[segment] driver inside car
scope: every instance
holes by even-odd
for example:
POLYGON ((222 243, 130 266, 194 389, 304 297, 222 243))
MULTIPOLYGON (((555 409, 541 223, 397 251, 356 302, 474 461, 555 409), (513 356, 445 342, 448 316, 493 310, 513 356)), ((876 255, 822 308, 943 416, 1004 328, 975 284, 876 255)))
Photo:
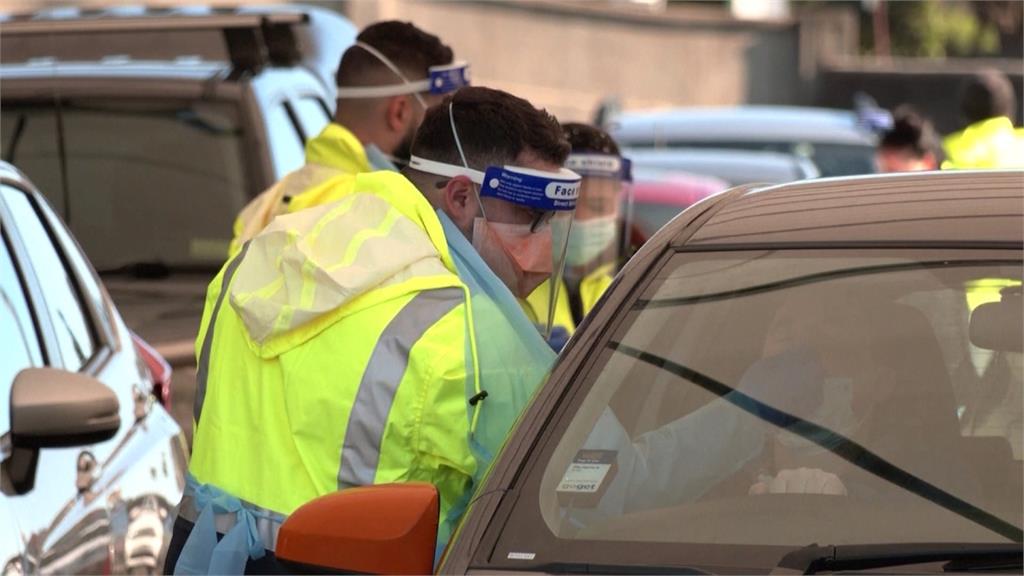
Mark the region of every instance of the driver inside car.
POLYGON ((729 484, 746 496, 756 497, 767 494, 811 494, 841 497, 850 493, 845 476, 858 468, 829 451, 833 444, 858 436, 867 429, 877 403, 886 399, 887 393, 877 387, 877 369, 870 360, 865 331, 854 328, 860 323, 848 307, 807 294, 794 294, 779 307, 769 325, 759 359, 748 368, 733 390, 683 416, 632 440, 611 409, 604 410, 580 452, 614 454, 616 471, 597 503, 581 506, 575 495, 559 494, 565 520, 581 527, 598 518, 692 502, 729 484), (790 425, 805 421, 818 425, 817 437, 807 432, 796 433, 790 425), (721 438, 721 443, 710 443, 709 438, 721 438))

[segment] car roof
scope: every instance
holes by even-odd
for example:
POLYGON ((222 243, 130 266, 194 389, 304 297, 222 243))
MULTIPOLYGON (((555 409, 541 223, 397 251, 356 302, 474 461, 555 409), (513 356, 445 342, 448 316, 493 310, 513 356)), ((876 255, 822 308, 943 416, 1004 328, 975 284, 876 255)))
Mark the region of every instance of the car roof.
POLYGON ((25 181, 24 177, 18 169, 8 162, 0 160, 0 178, 5 178, 18 181, 25 181))
POLYGON ((657 179, 675 172, 687 172, 711 176, 725 180, 734 185, 752 182, 781 183, 820 175, 810 161, 788 154, 777 152, 741 150, 684 148, 680 149, 629 149, 624 153, 631 159, 636 180, 657 179))
POLYGON ((322 7, 295 5, 264 5, 223 8, 196 5, 162 8, 132 5, 92 9, 73 7, 47 8, 36 12, 13 15, 0 14, 5 34, 0 36, 3 79, 39 78, 43 76, 91 78, 121 77, 200 79, 231 71, 229 79, 246 78, 265 69, 290 68, 308 70, 330 91, 333 87, 335 69, 342 53, 354 40, 357 32, 354 26, 340 14, 322 7))
POLYGON ((769 106, 738 106, 734 107, 687 107, 623 113, 612 121, 611 134, 620 144, 669 142, 674 140, 686 142, 716 141, 727 142, 800 142, 873 145, 875 136, 859 127, 856 114, 850 111, 809 107, 769 106))
POLYGON ((1007 171, 955 171, 876 175, 813 180, 745 191, 736 196, 722 195, 724 203, 691 237, 685 238, 675 235, 673 246, 691 248, 711 246, 776 245, 878 244, 884 245, 955 244, 1005 244, 1024 245, 1024 170, 1007 171))

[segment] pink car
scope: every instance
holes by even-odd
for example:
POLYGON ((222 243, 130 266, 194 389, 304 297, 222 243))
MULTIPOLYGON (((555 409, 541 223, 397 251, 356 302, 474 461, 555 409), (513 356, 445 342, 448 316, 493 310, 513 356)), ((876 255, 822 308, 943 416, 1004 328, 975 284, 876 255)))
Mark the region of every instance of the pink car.
POLYGON ((633 184, 634 201, 632 219, 631 242, 633 246, 640 246, 658 230, 686 208, 702 199, 719 192, 729 187, 728 183, 718 178, 682 172, 676 172, 658 180, 638 181, 633 184))

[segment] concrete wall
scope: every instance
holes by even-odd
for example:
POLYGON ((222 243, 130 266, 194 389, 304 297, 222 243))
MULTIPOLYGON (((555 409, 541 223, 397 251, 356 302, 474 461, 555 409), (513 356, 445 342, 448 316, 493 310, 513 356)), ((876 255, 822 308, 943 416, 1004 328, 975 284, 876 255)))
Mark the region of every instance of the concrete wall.
MULTIPOLYGON (((834 34, 811 34, 793 19, 772 23, 743 22, 732 19, 724 8, 689 6, 654 13, 641 7, 592 2, 521 1, 517 2, 427 2, 415 0, 381 0, 374 2, 351 2, 343 11, 360 27, 379 19, 406 19, 442 37, 460 57, 472 61, 475 83, 509 90, 549 109, 562 120, 589 120, 603 98, 618 95, 626 109, 681 105, 726 105, 746 103, 797 103, 810 101, 806 85, 809 57, 814 58, 818 50, 801 50, 801 46, 836 45, 834 34)), ((853 34, 839 40, 842 50, 853 50, 853 34)), ((832 28, 840 18, 818 20, 832 28)))

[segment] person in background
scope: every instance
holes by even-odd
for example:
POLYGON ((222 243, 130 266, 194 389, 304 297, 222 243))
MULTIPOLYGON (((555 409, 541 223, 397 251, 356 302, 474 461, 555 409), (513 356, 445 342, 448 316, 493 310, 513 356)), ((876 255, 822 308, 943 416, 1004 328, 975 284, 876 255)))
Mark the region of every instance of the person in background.
POLYGON ((342 56, 336 76, 338 100, 334 119, 322 132, 306 143, 306 163, 249 203, 239 214, 234 224, 230 255, 236 254, 242 245, 270 223, 275 216, 338 199, 330 192, 338 186, 324 187, 326 181, 342 174, 352 175, 377 170, 397 170, 396 163, 408 162, 411 143, 428 107, 440 101, 443 96, 468 83, 468 66, 453 63, 453 51, 438 38, 406 22, 384 21, 367 26, 342 56))
POLYGON ((277 530, 294 509, 322 495, 350 487, 401 481, 430 481, 441 497, 437 550, 442 550, 480 478, 555 357, 537 331, 523 316, 512 293, 526 295, 553 273, 552 238, 570 222, 581 177, 561 167, 570 150, 556 119, 526 101, 495 89, 464 87, 428 111, 403 173, 380 171, 338 176, 323 185, 337 201, 278 217, 241 248, 210 284, 197 342, 197 388, 194 408, 195 438, 185 492, 178 509, 165 570, 180 574, 266 573, 281 570, 274 555, 277 530), (505 310, 520 314, 519 324, 505 310), (503 366, 520 372, 502 374, 503 366))
POLYGON ((1012 85, 1006 75, 993 69, 976 73, 965 83, 961 97, 961 113, 967 124, 964 129, 946 137, 942 143, 947 158, 942 164, 942 169, 976 169, 1024 167, 1024 132, 1014 128, 1013 124, 1017 102, 1012 85))
MULTIPOLYGON (((629 205, 628 161, 623 158, 615 141, 601 129, 581 123, 565 123, 562 128, 573 149, 565 165, 583 177, 577 206, 564 255, 565 266, 564 277, 558 290, 553 318, 554 331, 548 341, 558 351, 610 285, 625 256, 621 235, 627 228, 624 224, 623 204, 629 205)), ((549 293, 548 285, 543 285, 522 304, 528 315, 537 324, 547 323, 550 309, 546 299, 549 293)))
POLYGON ((906 104, 893 110, 893 126, 881 136, 876 155, 876 160, 880 172, 901 172, 935 170, 939 167, 938 157, 940 148, 938 136, 931 122, 906 104))

